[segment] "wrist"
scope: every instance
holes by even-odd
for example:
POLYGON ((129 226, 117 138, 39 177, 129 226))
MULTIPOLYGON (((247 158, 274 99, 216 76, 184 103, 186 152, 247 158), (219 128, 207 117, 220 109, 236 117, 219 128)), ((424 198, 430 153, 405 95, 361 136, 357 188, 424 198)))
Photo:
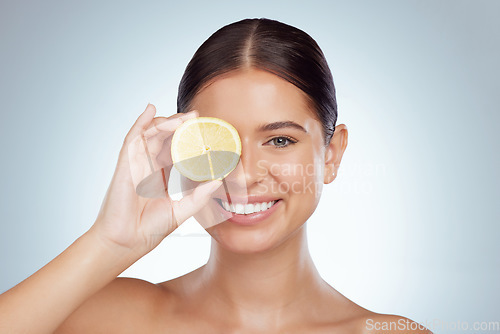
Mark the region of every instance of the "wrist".
POLYGON ((93 225, 88 231, 83 234, 81 238, 89 241, 95 248, 95 250, 99 256, 109 257, 116 261, 118 265, 127 265, 123 270, 124 270, 147 253, 138 247, 130 247, 118 244, 107 238, 100 233, 93 225))

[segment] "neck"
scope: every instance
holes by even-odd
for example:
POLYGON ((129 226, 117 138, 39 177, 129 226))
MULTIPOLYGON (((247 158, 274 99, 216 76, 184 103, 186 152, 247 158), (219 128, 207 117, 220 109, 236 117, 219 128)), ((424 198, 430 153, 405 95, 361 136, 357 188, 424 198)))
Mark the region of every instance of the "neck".
POLYGON ((210 257, 207 263, 203 268, 204 287, 213 293, 219 301, 236 313, 241 318, 245 313, 250 315, 261 314, 278 314, 304 302, 306 299, 317 298, 324 294, 326 284, 320 276, 313 262, 308 249, 306 230, 306 223, 288 239, 278 246, 268 251, 249 254, 240 254, 234 253, 222 247, 213 239, 212 243, 210 257))

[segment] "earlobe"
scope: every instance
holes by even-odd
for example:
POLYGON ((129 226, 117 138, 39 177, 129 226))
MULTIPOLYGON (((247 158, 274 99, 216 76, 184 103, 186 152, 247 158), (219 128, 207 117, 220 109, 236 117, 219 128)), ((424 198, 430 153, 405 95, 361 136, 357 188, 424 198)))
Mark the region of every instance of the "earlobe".
POLYGON ((347 128, 345 124, 340 124, 335 127, 334 134, 331 139, 329 144, 326 148, 325 157, 325 166, 324 183, 327 184, 332 182, 336 178, 339 166, 344 152, 347 146, 347 139, 348 135, 347 128))
POLYGON ((336 159, 335 148, 333 144, 333 137, 332 140, 328 146, 326 147, 325 158, 324 179, 324 183, 327 184, 331 183, 335 178, 336 174, 336 170, 335 163, 336 159))
POLYGON ((333 165, 329 165, 325 170, 324 179, 324 183, 327 184, 331 183, 336 177, 336 173, 335 168, 333 165))

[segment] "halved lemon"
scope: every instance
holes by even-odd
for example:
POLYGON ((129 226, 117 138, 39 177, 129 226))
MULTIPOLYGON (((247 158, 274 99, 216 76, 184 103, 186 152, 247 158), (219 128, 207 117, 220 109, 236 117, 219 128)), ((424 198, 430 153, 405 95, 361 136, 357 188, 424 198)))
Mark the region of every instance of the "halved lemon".
POLYGON ((173 136, 171 146, 171 152, 173 164, 181 174, 194 181, 204 181, 224 178, 236 167, 239 161, 241 153, 241 141, 237 130, 229 123, 221 119, 212 117, 198 117, 186 121, 177 128, 173 136))

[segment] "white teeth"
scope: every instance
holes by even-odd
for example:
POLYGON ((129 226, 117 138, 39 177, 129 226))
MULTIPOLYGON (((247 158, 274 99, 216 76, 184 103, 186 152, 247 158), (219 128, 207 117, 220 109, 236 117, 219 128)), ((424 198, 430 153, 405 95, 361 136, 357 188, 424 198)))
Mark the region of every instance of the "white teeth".
POLYGON ((254 207, 254 205, 252 204, 246 204, 244 208, 244 212, 245 214, 249 214, 255 212, 254 207))
POLYGON ((235 207, 235 213, 240 214, 244 214, 244 205, 240 204, 236 204, 235 207))
POLYGON ((260 203, 250 204, 245 204, 245 205, 237 203, 235 205, 234 203, 230 204, 228 202, 220 200, 220 202, 223 208, 227 211, 238 214, 252 214, 252 213, 264 211, 268 209, 276 203, 277 201, 264 202, 260 203))

